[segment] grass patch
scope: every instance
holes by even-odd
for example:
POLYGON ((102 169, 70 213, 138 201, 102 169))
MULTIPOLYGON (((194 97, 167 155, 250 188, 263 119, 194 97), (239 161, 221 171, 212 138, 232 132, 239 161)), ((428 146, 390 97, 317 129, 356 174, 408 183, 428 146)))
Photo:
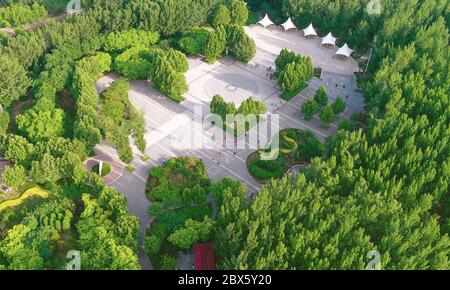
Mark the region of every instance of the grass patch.
POLYGON ((94 165, 91 171, 92 172, 98 174, 103 177, 107 176, 111 173, 112 169, 112 168, 111 164, 107 162, 103 162, 102 171, 100 174, 99 170, 100 164, 98 164, 94 165))

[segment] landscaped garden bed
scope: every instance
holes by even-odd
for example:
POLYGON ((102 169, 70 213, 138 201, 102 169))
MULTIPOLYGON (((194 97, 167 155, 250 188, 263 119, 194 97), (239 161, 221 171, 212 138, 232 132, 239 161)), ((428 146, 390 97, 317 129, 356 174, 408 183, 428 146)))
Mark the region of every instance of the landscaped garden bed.
POLYGON ((270 150, 259 150, 249 155, 247 159, 247 169, 257 182, 264 183, 271 179, 278 179, 284 176, 289 169, 296 165, 307 165, 312 158, 321 156, 324 154, 325 148, 323 144, 315 138, 314 134, 308 131, 304 131, 297 129, 286 129, 279 132, 279 147, 275 146, 270 150), (266 158, 262 158, 263 154, 270 157, 272 155, 271 161, 266 158))
POLYGON ((110 163, 106 162, 103 162, 102 166, 102 170, 101 173, 99 172, 100 168, 100 164, 98 164, 94 165, 91 171, 92 172, 98 174, 103 177, 104 177, 108 176, 111 172, 112 171, 112 167, 110 163))
POLYGON ((210 217, 212 213, 211 205, 205 203, 209 192, 210 182, 207 176, 205 167, 201 160, 191 157, 181 157, 168 160, 164 166, 151 168, 146 189, 146 196, 151 203, 148 213, 156 219, 147 232, 144 244, 145 250, 156 269, 175 269, 177 257, 180 251, 189 251, 193 243, 210 241, 213 223, 210 217))

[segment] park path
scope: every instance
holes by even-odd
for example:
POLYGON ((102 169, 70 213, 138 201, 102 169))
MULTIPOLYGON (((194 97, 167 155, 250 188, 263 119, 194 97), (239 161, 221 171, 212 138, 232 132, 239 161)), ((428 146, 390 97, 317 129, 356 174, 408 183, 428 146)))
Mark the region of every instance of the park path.
MULTIPOLYGON (((67 13, 61 13, 61 14, 54 16, 49 17, 45 19, 39 21, 35 23, 22 25, 21 27, 15 27, 17 28, 21 28, 26 32, 28 32, 36 29, 41 27, 47 23, 52 20, 57 20, 57 21, 65 19, 68 15, 67 13)), ((16 35, 15 31, 13 30, 16 28, 0 28, 0 31, 4 33, 6 36, 11 37, 15 37, 16 35)))

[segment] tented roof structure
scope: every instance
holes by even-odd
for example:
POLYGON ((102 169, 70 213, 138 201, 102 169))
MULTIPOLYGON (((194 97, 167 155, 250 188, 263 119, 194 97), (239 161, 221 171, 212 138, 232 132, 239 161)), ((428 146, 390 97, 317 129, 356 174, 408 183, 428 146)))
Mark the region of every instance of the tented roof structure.
POLYGON ((289 30, 290 29, 295 29, 297 28, 293 22, 292 21, 290 16, 287 21, 281 25, 284 27, 285 31, 289 30))
POLYGON ((353 50, 352 49, 348 47, 347 43, 345 43, 341 48, 340 47, 336 53, 336 55, 344 55, 342 56, 350 57, 350 55, 355 51, 353 50))
POLYGON ((257 23, 263 26, 265 28, 266 28, 271 25, 275 25, 274 24, 270 19, 268 15, 266 14, 264 18, 260 21, 257 23))
POLYGON ((322 43, 320 44, 325 45, 336 45, 336 40, 338 39, 334 37, 331 32, 329 34, 322 38, 322 43))
POLYGON ((305 37, 310 36, 317 36, 317 33, 312 24, 312 22, 308 27, 303 30, 304 31, 304 35, 305 37))

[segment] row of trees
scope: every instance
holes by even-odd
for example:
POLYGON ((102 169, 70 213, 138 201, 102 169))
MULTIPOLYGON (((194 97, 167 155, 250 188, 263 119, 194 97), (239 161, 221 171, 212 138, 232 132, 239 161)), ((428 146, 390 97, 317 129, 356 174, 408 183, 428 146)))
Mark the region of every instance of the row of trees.
POLYGON ((151 203, 149 214, 156 219, 148 231, 143 245, 153 264, 157 269, 174 270, 177 257, 172 254, 181 251, 187 251, 194 243, 210 241, 213 230, 213 221, 208 217, 212 214, 210 206, 205 204, 209 192, 210 182, 207 176, 204 164, 196 158, 172 158, 163 166, 151 168, 147 185, 146 194, 151 203))
POLYGON ((216 5, 225 1, 221 0, 125 0, 120 0, 112 2, 107 0, 91 0, 86 3, 89 8, 88 14, 99 22, 103 30, 109 32, 134 28, 150 31, 155 31, 166 37, 191 28, 197 26, 207 23, 208 18, 216 5))
POLYGON ((76 65, 73 76, 72 88, 71 90, 76 102, 77 109, 74 127, 74 137, 84 142, 87 148, 93 148, 102 139, 99 127, 97 109, 99 101, 94 85, 95 81, 106 72, 111 70, 112 60, 109 54, 103 53, 97 53, 96 55, 84 58, 76 63, 76 65))
POLYGON ((61 138, 52 138, 51 140, 39 141, 36 143, 31 143, 25 138, 20 136, 8 134, 4 135, 0 138, 0 154, 16 165, 4 172, 5 183, 15 189, 24 184, 29 177, 40 184, 54 183, 62 178, 68 178, 77 184, 82 184, 87 181, 88 175, 83 166, 83 163, 87 156, 87 151, 85 145, 80 141, 61 138))
POLYGON ((342 97, 338 96, 332 105, 328 105, 328 96, 325 87, 321 86, 313 98, 303 103, 301 107, 301 111, 304 115, 305 120, 311 120, 315 114, 320 112, 320 118, 323 122, 323 126, 327 127, 330 123, 334 121, 338 115, 344 112, 346 108, 346 104, 342 97))
POLYGON ((68 0, 0 0, 0 6, 10 6, 16 4, 21 4, 25 5, 30 6, 36 3, 44 7, 45 7, 45 9, 51 13, 60 13, 66 10, 66 4, 70 1, 68 0))
POLYGON ((211 113, 217 114, 222 117, 223 122, 226 122, 228 114, 233 117, 238 114, 243 116, 247 116, 251 114, 258 115, 264 114, 268 111, 265 105, 262 101, 256 100, 252 97, 250 97, 242 102, 238 109, 233 102, 226 102, 221 95, 215 95, 212 100, 210 105, 210 109, 211 113))
POLYGON ((154 55, 154 71, 151 71, 149 78, 153 83, 156 89, 176 102, 182 102, 184 98, 183 94, 189 89, 184 74, 188 69, 188 63, 185 55, 180 52, 170 48, 167 52, 154 55))
POLYGON ((224 3, 225 4, 220 4, 216 6, 211 14, 210 19, 210 24, 215 27, 232 24, 239 26, 245 25, 247 21, 249 13, 248 11, 247 4, 242 0, 231 0, 224 3))
POLYGON ((24 269, 28 270, 55 269, 65 269, 67 262, 65 258, 67 252, 75 248, 81 252, 81 268, 85 270, 131 270, 141 269, 138 263, 137 253, 139 238, 139 226, 138 219, 128 213, 126 199, 114 190, 106 187, 98 177, 92 179, 92 186, 88 188, 75 187, 77 191, 90 191, 84 194, 78 208, 81 213, 76 223, 72 222, 77 210, 76 202, 54 191, 48 201, 42 202, 31 208, 24 207, 20 216, 12 212, 3 216, 1 221, 2 239, 0 243, 0 255, 4 265, 0 265, 0 269, 24 269))
POLYGON ((103 187, 96 197, 86 194, 83 195, 82 200, 84 205, 84 209, 77 224, 77 229, 81 251, 82 269, 105 270, 133 270, 140 269, 138 261, 137 253, 139 242, 139 223, 138 218, 129 214, 126 199, 112 188, 103 187))
POLYGON ((103 50, 110 53, 121 53, 130 48, 138 46, 148 47, 157 43, 160 37, 158 32, 152 32, 141 30, 133 29, 117 32, 113 32, 107 35, 103 46, 103 50))
MULTIPOLYGON (((414 1, 402 0, 387 3, 376 41, 375 56, 369 70, 374 73, 368 77, 363 86, 371 115, 366 129, 353 132, 341 131, 328 144, 328 157, 324 160, 315 159, 306 171, 297 177, 287 177, 280 181, 272 182, 258 194, 253 204, 249 206, 244 194, 226 190, 216 225, 216 249, 222 269, 364 269, 368 264, 367 253, 374 250, 380 252, 382 269, 449 269, 450 229, 450 205, 448 196, 450 175, 448 168, 449 136, 449 81, 448 64, 450 52, 448 47, 449 25, 446 10, 448 3, 430 0, 414 1)), ((320 8, 338 19, 359 10, 359 6, 343 15, 325 5, 320 8)), ((285 3, 307 4, 312 2, 286 0, 285 3)), ((317 14, 315 9, 304 9, 304 13, 317 14)))
POLYGON ((101 94, 100 111, 100 115, 102 134, 108 142, 115 145, 120 159, 126 163, 131 163, 133 159, 133 153, 129 143, 128 135, 133 135, 137 148, 145 155, 146 143, 144 138, 145 128, 145 122, 142 114, 133 107, 129 100, 128 93, 130 86, 127 80, 121 80, 115 82, 105 91, 101 94))

